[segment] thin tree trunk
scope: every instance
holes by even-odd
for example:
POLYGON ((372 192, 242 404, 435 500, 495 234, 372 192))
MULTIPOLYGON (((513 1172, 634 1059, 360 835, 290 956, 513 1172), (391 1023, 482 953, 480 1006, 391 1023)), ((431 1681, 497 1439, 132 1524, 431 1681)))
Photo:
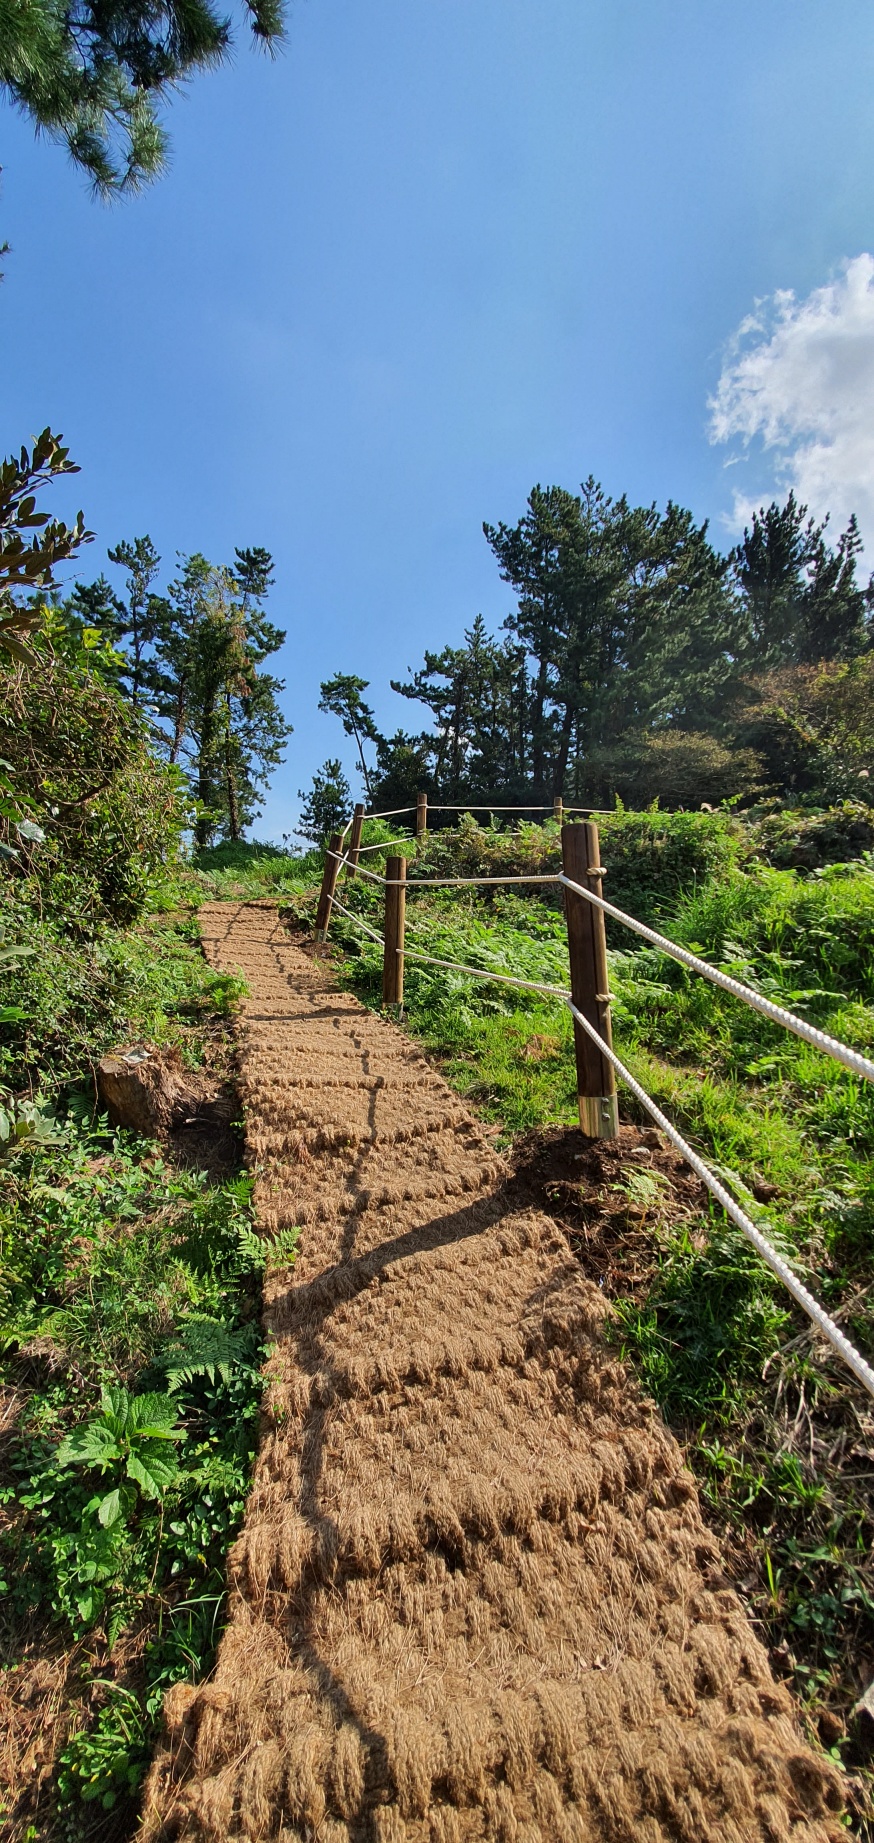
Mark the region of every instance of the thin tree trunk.
POLYGON ((369 773, 363 751, 363 746, 361 736, 356 728, 354 732, 358 750, 364 784, 368 799, 370 800, 372 793, 371 783, 369 773))
POLYGON ((230 736, 225 741, 225 768, 230 834, 232 840, 237 841, 241 836, 241 829, 237 788, 233 769, 230 736))
POLYGON ((173 741, 169 758, 172 763, 177 763, 187 728, 187 688, 184 681, 180 681, 177 692, 176 707, 174 715, 174 730, 173 741))
POLYGON ((558 752, 553 777, 552 796, 562 795, 566 776, 570 745, 576 713, 571 704, 567 702, 560 732, 558 752))
POLYGON ((211 776, 212 752, 215 734, 215 697, 204 710, 197 759, 197 796, 201 806, 208 810, 198 819, 195 829, 196 840, 202 848, 207 845, 212 826, 210 822, 211 801, 210 797, 213 791, 211 776))

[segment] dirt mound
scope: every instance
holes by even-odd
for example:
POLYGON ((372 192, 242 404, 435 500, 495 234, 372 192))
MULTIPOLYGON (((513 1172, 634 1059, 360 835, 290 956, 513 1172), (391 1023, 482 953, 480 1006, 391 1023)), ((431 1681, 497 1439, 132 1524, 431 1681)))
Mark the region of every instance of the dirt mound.
POLYGON ((840 1790, 834 1769, 805 1746, 738 1599, 728 1589, 678 1448, 603 1341, 604 1299, 581 1273, 560 1230, 525 1199, 477 1125, 404 1035, 331 987, 328 972, 292 944, 269 905, 211 906, 201 914, 209 957, 244 969, 251 995, 245 1007, 240 1069, 250 1156, 258 1162, 257 1208, 263 1232, 302 1225, 299 1265, 270 1279, 265 1318, 273 1338, 261 1449, 243 1532, 231 1556, 231 1611, 213 1682, 197 1691, 179 1685, 167 1698, 168 1735, 147 1784, 142 1839, 317 1839, 322 1843, 598 1843, 837 1842, 840 1790))

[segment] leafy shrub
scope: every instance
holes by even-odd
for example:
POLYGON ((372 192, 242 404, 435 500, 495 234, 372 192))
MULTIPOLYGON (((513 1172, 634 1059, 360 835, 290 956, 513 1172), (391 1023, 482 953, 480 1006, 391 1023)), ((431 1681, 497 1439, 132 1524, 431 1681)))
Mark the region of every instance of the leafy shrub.
POLYGON ((835 661, 781 668, 750 687, 750 699, 735 721, 737 737, 759 753, 772 792, 815 797, 826 802, 868 799, 874 766, 874 653, 869 652, 847 663, 835 661))
POLYGON ((0 757, 3 761, 0 809, 0 845, 18 892, 40 916, 55 915, 68 932, 130 922, 144 910, 153 875, 175 850, 184 821, 179 772, 156 761, 141 721, 99 674, 80 664, 43 652, 33 665, 0 664, 0 757))
POLYGON ((0 1166, 0 1381, 13 1387, 22 1412, 5 1447, 1 1486, 0 1573, 9 1629, 38 1617, 53 1624, 55 1637, 85 1638, 98 1671, 121 1634, 144 1663, 133 1690, 95 1678, 101 1704, 95 1722, 71 1735, 60 1759, 58 1795, 69 1837, 90 1835, 74 1808, 96 1803, 108 1809, 134 1791, 142 1776, 165 1690, 174 1682, 208 1672, 221 1627, 227 1551, 240 1523, 247 1492, 261 1391, 262 1340, 256 1313, 258 1280, 269 1258, 287 1265, 294 1260, 296 1230, 266 1242, 251 1225, 251 1178, 214 1185, 200 1172, 168 1168, 147 1142, 69 1117, 52 1146, 24 1148, 0 1166))
MULTIPOLYGON (((741 823, 726 813, 664 813, 654 808, 646 812, 627 812, 621 808, 599 816, 602 862, 607 868, 605 891, 610 900, 646 921, 670 909, 681 893, 727 872, 748 849, 741 823)), ((421 860, 409 873, 412 879, 434 875, 545 874, 561 867, 560 828, 551 820, 542 825, 524 822, 507 828, 479 826, 471 815, 465 815, 457 827, 430 834, 421 860)), ((558 902, 558 888, 553 895, 538 890, 540 900, 558 902)))
POLYGON ((767 783, 760 757, 752 747, 732 747, 707 732, 667 730, 641 734, 591 752, 583 767, 583 797, 595 804, 607 804, 616 799, 635 807, 647 807, 656 801, 668 808, 689 807, 697 810, 703 801, 716 805, 742 797, 749 800, 763 791, 767 783))
POLYGON ((654 809, 642 813, 619 810, 600 819, 601 859, 607 870, 603 891, 609 900, 645 922, 671 912, 682 895, 728 875, 746 851, 742 824, 727 813, 684 812, 667 814, 654 809))
POLYGON ((778 868, 813 870, 829 864, 854 861, 874 849, 874 809, 858 801, 847 800, 823 810, 784 809, 758 817, 752 828, 756 843, 768 862, 778 868))
POLYGON ((186 922, 157 921, 126 931, 107 928, 93 935, 69 934, 58 918, 35 916, 16 889, 0 891, 0 934, 26 936, 30 947, 25 959, 0 963, 0 1083, 13 1088, 41 1083, 55 1091, 66 1081, 82 1079, 82 1072, 118 1043, 137 1035, 159 1044, 175 1042, 188 1060, 196 1060, 199 1050, 199 1021, 208 1013, 229 1014, 246 987, 237 975, 210 969, 186 922))
POLYGON ((105 1692, 106 1700, 93 1727, 75 1732, 60 1755, 57 1785, 61 1808, 78 1802, 89 1804, 98 1802, 104 1810, 113 1810, 120 1797, 132 1795, 137 1790, 148 1762, 151 1749, 147 1723, 136 1696, 122 1685, 96 1680, 95 1685, 105 1692))
POLYGON ((58 1448, 57 1463, 61 1466, 80 1464, 103 1475, 108 1471, 115 1482, 95 1506, 99 1523, 107 1529, 131 1512, 137 1496, 124 1482, 125 1478, 138 1487, 145 1498, 159 1499, 178 1475, 178 1457, 172 1443, 186 1437, 177 1423, 177 1406, 168 1396, 152 1392, 131 1396, 121 1385, 102 1389, 99 1412, 83 1426, 67 1436, 58 1448))

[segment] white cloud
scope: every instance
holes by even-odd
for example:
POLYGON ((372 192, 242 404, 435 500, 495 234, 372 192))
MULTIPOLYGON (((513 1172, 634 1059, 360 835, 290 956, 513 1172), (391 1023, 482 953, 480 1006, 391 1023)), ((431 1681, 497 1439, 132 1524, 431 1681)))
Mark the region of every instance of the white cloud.
POLYGON ((864 253, 845 263, 839 277, 799 300, 788 290, 758 304, 731 341, 714 397, 709 401, 711 442, 740 441, 745 454, 769 455, 771 484, 755 496, 735 490, 732 525, 741 528, 757 505, 791 488, 819 519, 831 512, 830 531, 835 537, 855 511, 871 564, 874 560, 874 256, 864 253))

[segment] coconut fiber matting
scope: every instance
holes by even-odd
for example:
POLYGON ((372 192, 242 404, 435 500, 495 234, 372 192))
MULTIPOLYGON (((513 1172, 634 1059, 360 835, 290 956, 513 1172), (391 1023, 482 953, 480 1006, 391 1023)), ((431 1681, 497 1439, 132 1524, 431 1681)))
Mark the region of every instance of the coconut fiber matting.
POLYGON ((504 1167, 480 1127, 403 1033, 333 987, 329 972, 292 943, 272 906, 213 904, 200 912, 206 951, 216 967, 241 967, 250 986, 240 1028, 241 1085, 259 1225, 265 1235, 300 1224, 298 1264, 268 1277, 264 1322, 272 1340, 260 1448, 242 1533, 231 1554, 229 1618, 212 1680, 197 1690, 180 1684, 167 1695, 167 1733, 147 1783, 141 1840, 318 1839, 318 1843, 666 1843, 823 1843, 843 1837, 837 1772, 807 1746, 738 1598, 727 1587, 678 1446, 604 1341, 605 1306, 550 1219, 512 1203, 504 1167))

